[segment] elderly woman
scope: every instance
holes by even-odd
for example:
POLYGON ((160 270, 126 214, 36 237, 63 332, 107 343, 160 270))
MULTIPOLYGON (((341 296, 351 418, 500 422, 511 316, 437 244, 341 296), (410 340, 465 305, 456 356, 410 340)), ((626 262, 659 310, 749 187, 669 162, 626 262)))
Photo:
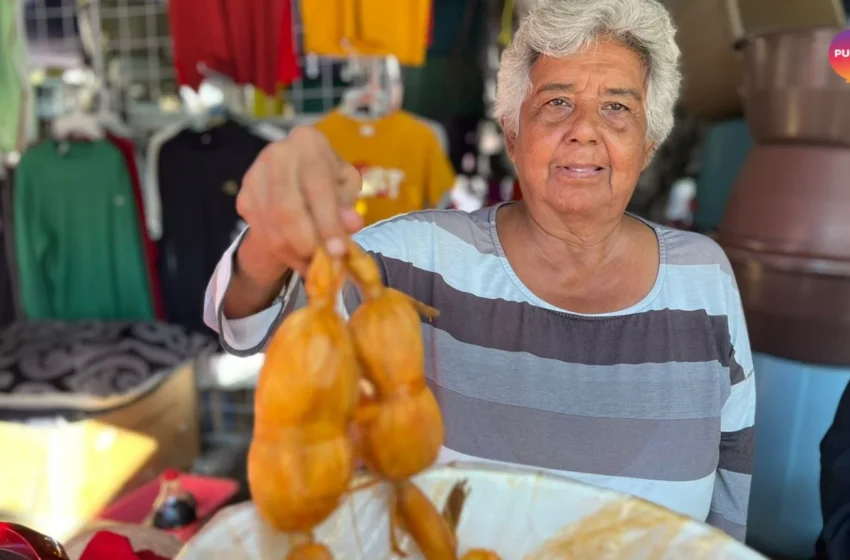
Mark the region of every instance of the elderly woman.
MULTIPOLYGON (((673 25, 663 6, 654 0, 549 0, 526 17, 503 58, 498 78, 497 114, 523 190, 523 200, 471 213, 429 210, 400 216, 362 230, 353 205, 360 182, 356 170, 336 156, 321 133, 305 128, 267 149, 246 175, 237 206, 249 227, 222 258, 207 293, 206 318, 231 352, 244 355, 260 351, 281 319, 303 302, 299 279, 319 243, 336 255, 344 251, 343 236, 349 234, 378 261, 385 283, 441 310, 441 317, 422 326, 428 353, 428 374, 446 422, 446 442, 439 460, 492 460, 554 470, 579 480, 640 496, 744 538, 752 464, 755 391, 750 346, 736 283, 724 252, 712 241, 699 235, 661 227, 624 213, 640 174, 671 129, 680 78, 673 25)), ((344 302, 349 311, 357 304, 357 292, 348 288, 344 302)))

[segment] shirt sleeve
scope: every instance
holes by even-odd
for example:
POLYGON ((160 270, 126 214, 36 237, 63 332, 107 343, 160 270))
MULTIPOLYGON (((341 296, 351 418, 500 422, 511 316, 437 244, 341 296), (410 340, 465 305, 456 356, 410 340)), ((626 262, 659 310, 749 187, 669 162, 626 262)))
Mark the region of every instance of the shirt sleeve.
POLYGON ((21 304, 24 312, 30 319, 54 318, 51 299, 52 285, 44 262, 50 247, 50 236, 44 226, 38 206, 38 198, 33 191, 35 187, 30 181, 31 161, 21 160, 14 178, 15 183, 13 192, 14 218, 13 222, 16 257, 17 257, 21 304))
POLYGON ((151 240, 158 241, 162 238, 163 233, 162 216, 162 208, 158 178, 159 156, 162 145, 181 131, 185 125, 182 121, 162 129, 153 136, 148 144, 144 167, 144 175, 141 179, 142 195, 148 233, 151 240))
POLYGON ((729 357, 730 393, 721 411, 721 437, 715 485, 707 522, 741 541, 745 540, 751 480, 753 469, 756 390, 751 349, 741 300, 733 278, 728 297, 728 318, 730 342, 729 357))
MULTIPOLYGON (((239 319, 228 319, 224 317, 223 308, 224 297, 231 279, 236 253, 248 228, 244 229, 222 256, 207 286, 204 302, 204 323, 218 334, 221 344, 228 353, 244 357, 263 352, 273 334, 285 316, 307 303, 302 288, 302 279, 298 273, 292 274, 271 306, 253 315, 239 319)), ((352 302, 349 287, 337 297, 337 310, 347 319, 349 315, 345 302, 352 302)))
POLYGON ((120 316, 140 320, 149 320, 155 317, 147 266, 141 232, 143 227, 138 220, 139 215, 134 203, 132 179, 125 159, 117 147, 110 143, 103 143, 104 152, 101 165, 101 173, 106 173, 111 167, 113 180, 109 182, 116 200, 124 201, 112 207, 113 214, 110 224, 111 244, 113 268, 112 273, 116 280, 116 289, 118 289, 120 316))
POLYGON ((262 351, 265 347, 271 333, 281 318, 283 311, 299 281, 298 274, 293 274, 271 306, 253 315, 239 319, 228 319, 224 317, 223 310, 224 297, 231 281, 235 256, 247 230, 247 227, 234 241, 222 256, 207 286, 204 302, 204 322, 219 335, 220 341, 227 352, 239 356, 249 356, 262 351))

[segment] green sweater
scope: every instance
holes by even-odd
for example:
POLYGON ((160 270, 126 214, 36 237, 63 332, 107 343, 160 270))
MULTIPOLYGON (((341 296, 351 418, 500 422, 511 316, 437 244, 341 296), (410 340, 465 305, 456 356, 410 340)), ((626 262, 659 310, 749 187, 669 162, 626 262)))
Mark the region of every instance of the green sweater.
POLYGON ((16 169, 14 190, 14 223, 23 310, 28 317, 42 319, 153 319, 151 299, 130 176, 121 152, 107 140, 91 142, 59 142, 48 140, 27 151, 16 169))
POLYGON ((10 0, 0 0, 0 152, 17 150, 18 146, 18 139, 21 125, 25 85, 22 78, 22 72, 25 67, 25 56, 22 42, 17 30, 17 19, 18 7, 17 2, 10 0))

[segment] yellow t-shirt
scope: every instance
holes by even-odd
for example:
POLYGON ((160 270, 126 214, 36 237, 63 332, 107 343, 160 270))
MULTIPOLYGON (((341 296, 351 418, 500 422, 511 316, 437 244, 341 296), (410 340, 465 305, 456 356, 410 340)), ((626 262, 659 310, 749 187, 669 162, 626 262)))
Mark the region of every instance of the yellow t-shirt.
POLYGON ((397 111, 380 119, 369 121, 359 121, 335 109, 313 126, 326 135, 335 151, 345 160, 357 167, 364 179, 358 207, 367 225, 400 214, 434 207, 453 186, 456 174, 432 128, 406 111, 397 111))
POLYGON ((355 54, 345 48, 342 43, 345 38, 357 54, 365 56, 385 56, 394 55, 403 66, 421 66, 425 60, 428 42, 432 0, 301 0, 301 16, 304 33, 304 52, 323 56, 348 57, 355 54))

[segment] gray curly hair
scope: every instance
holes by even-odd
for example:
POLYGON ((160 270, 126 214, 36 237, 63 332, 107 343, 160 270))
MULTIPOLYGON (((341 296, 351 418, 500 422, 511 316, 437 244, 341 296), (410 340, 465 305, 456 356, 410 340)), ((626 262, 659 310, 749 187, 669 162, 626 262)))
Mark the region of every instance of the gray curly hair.
POLYGON ((542 55, 559 58, 567 57, 588 47, 601 38, 613 38, 640 55, 648 71, 646 106, 647 128, 647 141, 658 146, 667 138, 674 125, 674 107, 678 98, 681 76, 678 65, 680 52, 675 40, 675 29, 667 10, 656 0, 543 0, 523 20, 510 46, 504 51, 498 73, 495 114, 506 135, 513 136, 518 132, 521 105, 531 90, 530 71, 534 62, 542 55))

